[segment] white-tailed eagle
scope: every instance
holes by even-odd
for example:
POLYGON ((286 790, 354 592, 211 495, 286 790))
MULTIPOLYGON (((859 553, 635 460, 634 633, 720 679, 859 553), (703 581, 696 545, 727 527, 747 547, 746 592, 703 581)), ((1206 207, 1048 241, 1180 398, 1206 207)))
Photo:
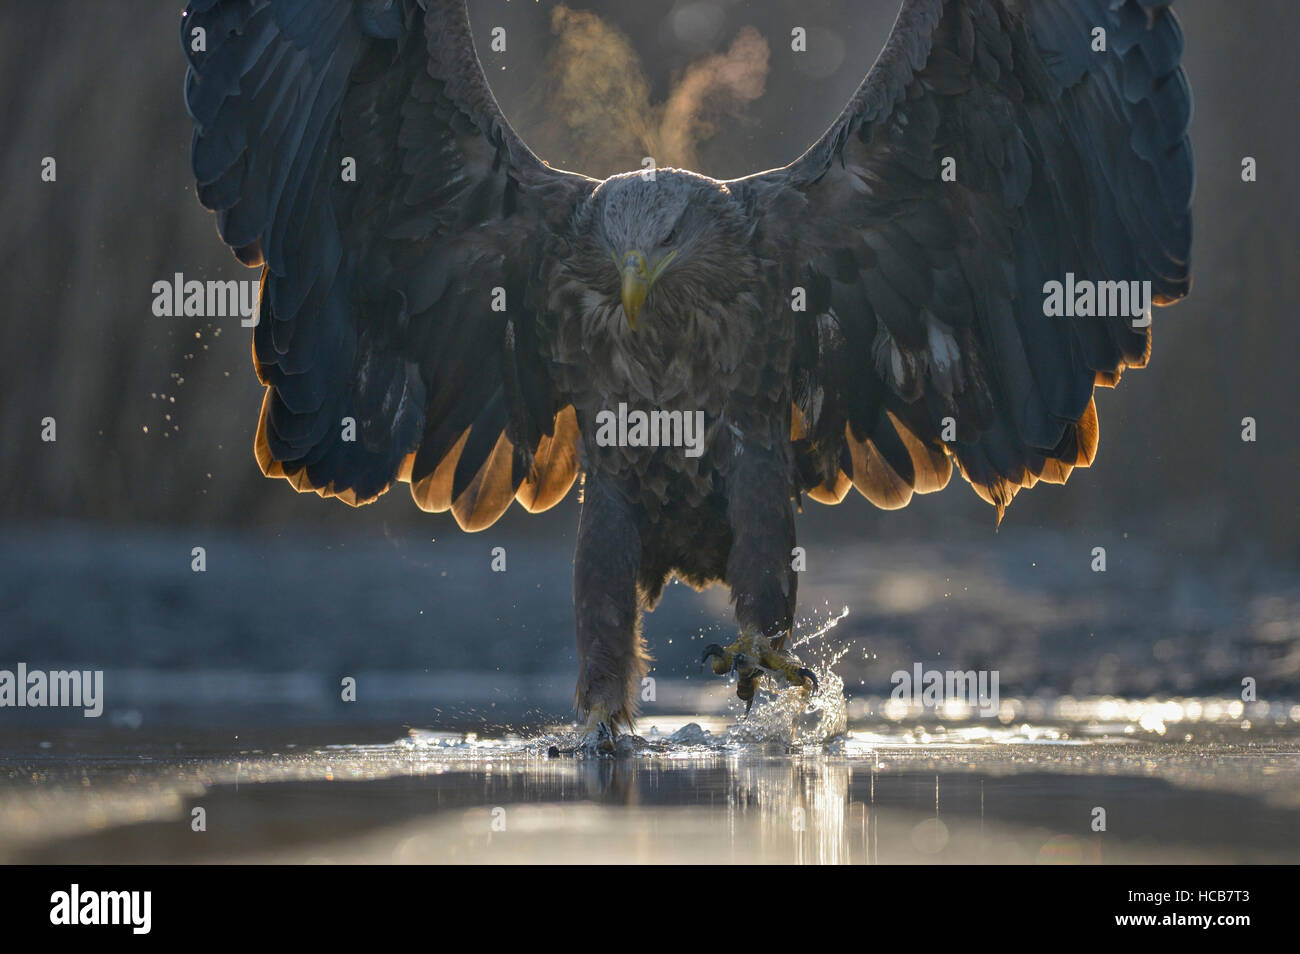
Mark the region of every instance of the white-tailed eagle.
POLYGON ((878 61, 827 133, 790 165, 726 182, 672 168, 594 179, 548 167, 515 134, 494 101, 475 51, 463 0, 192 0, 183 23, 197 193, 242 263, 263 268, 253 359, 266 390, 255 445, 263 473, 356 506, 405 481, 421 509, 450 512, 466 531, 487 528, 516 500, 534 513, 557 504, 582 473, 584 488, 575 566, 579 709, 599 737, 631 724, 647 658, 639 621, 670 579, 729 585, 742 635, 731 647, 710 647, 715 671, 739 670, 739 695, 748 700, 763 672, 810 684, 811 676, 786 649, 796 598, 794 511, 802 497, 838 504, 853 488, 883 509, 946 486, 954 467, 1000 514, 1021 487, 1063 481, 1095 456, 1099 429, 1092 393, 1149 358, 1149 304, 1168 305, 1188 292, 1193 159, 1187 134, 1192 99, 1179 63, 1183 37, 1168 3, 1157 0, 905 0, 878 61))

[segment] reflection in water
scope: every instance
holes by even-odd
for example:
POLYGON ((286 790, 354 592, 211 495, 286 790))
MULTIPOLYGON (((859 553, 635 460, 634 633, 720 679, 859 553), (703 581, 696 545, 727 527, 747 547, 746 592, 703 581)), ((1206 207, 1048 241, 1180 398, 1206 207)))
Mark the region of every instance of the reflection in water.
MULTIPOLYGON (((1296 726, 1243 728, 1240 723, 1163 721, 1165 732, 1126 722, 1107 735, 1095 723, 998 726, 862 724, 818 745, 769 740, 742 742, 726 718, 665 717, 642 721, 640 738, 625 740, 621 757, 547 756, 552 745, 573 735, 569 728, 495 738, 415 730, 394 743, 296 748, 292 745, 189 755, 183 739, 123 751, 120 743, 33 742, 24 754, 0 759, 0 862, 113 861, 573 861, 659 863, 1142 862, 1300 860, 1300 748, 1296 726), (189 822, 195 807, 203 807, 217 837, 194 837, 189 822), (1093 831, 1093 809, 1105 806, 1112 830, 1093 831)), ((1119 701, 1120 713, 1140 716, 1150 708, 1119 701)))
POLYGON ((846 762, 799 759, 773 764, 736 759, 727 774, 729 814, 743 823, 731 828, 744 830, 748 815, 758 815, 759 851, 764 860, 804 863, 846 863, 854 860, 847 822, 852 771, 846 762))

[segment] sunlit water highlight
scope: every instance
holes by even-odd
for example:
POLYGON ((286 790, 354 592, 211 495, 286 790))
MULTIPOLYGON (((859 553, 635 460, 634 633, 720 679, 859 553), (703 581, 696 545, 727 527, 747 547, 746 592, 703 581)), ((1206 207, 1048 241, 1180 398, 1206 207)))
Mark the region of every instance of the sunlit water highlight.
MULTIPOLYGON (((756 708, 753 726, 727 715, 657 714, 642 720, 615 757, 549 754, 552 747, 574 737, 571 725, 525 727, 494 734, 416 728, 389 742, 302 746, 280 739, 255 746, 183 739, 132 746, 60 739, 13 747, 0 762, 0 861, 66 862, 235 861, 386 862, 396 861, 789 862, 1143 862, 1300 860, 1300 729, 1202 721, 1167 724, 1164 735, 1127 721, 1110 733, 1088 724, 913 724, 865 720, 813 743, 799 733, 805 706, 785 706, 783 692, 756 708), (189 827, 195 807, 207 812, 209 832, 200 838, 189 827), (1098 806, 1107 812, 1108 830, 1091 829, 1098 806)), ((1111 700, 1128 714, 1158 710, 1161 704, 1111 700)))
POLYGON ((800 624, 792 647, 819 676, 818 692, 767 685, 748 716, 725 681, 661 683, 660 696, 688 704, 648 706, 634 733, 622 736, 612 757, 582 750, 573 724, 524 723, 502 728, 414 728, 362 743, 308 744, 288 733, 261 732, 257 741, 184 732, 152 736, 138 726, 15 735, 0 758, 0 862, 294 861, 299 862, 822 862, 1110 862, 1300 861, 1300 704, 1225 698, 1004 697, 992 718, 964 705, 925 710, 894 699, 847 696, 836 666, 854 646, 825 638, 845 612, 800 624), (209 832, 196 836, 190 822, 200 806, 209 820, 209 832))

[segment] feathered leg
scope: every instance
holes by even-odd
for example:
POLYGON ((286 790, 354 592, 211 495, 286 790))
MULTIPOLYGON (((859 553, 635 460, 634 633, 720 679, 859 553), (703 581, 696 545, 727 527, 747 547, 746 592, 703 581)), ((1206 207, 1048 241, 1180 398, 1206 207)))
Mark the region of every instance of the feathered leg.
POLYGON ((587 719, 588 734, 601 748, 617 729, 632 730, 641 680, 651 661, 640 633, 640 612, 636 580, 642 546, 629 496, 614 483, 597 475, 586 478, 575 560, 574 598, 579 669, 576 694, 578 715, 587 719))
POLYGON ((772 448, 748 443, 732 460, 726 484, 728 516, 733 538, 725 573, 741 632, 740 638, 729 647, 709 646, 704 659, 714 658, 713 670, 720 675, 736 668, 738 675, 737 695, 750 707, 758 681, 764 673, 781 674, 792 684, 816 686, 815 676, 782 648, 792 628, 798 580, 792 564, 795 536, 792 491, 792 464, 785 452, 788 446, 775 441, 772 448))

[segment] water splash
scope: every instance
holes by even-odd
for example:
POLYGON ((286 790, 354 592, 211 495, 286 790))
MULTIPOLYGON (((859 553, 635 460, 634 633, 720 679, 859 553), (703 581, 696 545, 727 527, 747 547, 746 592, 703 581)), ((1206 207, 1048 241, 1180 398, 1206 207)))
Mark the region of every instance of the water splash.
POLYGON ((792 748, 819 747, 838 744, 847 734, 848 710, 843 681, 834 670, 836 665, 852 648, 852 644, 836 644, 824 638, 850 613, 845 606, 839 613, 821 621, 810 619, 797 622, 791 644, 803 663, 817 675, 818 689, 812 693, 801 687, 777 687, 773 678, 764 678, 751 711, 746 715, 739 700, 732 701, 730 712, 735 721, 719 733, 709 732, 697 723, 687 724, 659 743, 662 748, 697 747, 719 748, 776 745, 792 748))
MULTIPOLYGON (((816 651, 824 651, 828 648, 819 641, 824 637, 850 614, 849 606, 844 606, 838 614, 830 617, 819 627, 810 632, 800 635, 795 635, 792 641, 791 648, 796 650, 806 645, 816 651)), ((850 644, 846 644, 840 651, 832 653, 831 666, 847 653, 850 644)), ((796 631, 802 626, 810 624, 810 621, 796 622, 796 631)))
POLYGON ((817 676, 818 690, 810 696, 803 688, 790 688, 772 692, 762 692, 748 717, 740 720, 728 729, 727 741, 739 744, 775 742, 794 747, 825 745, 843 737, 847 730, 847 703, 842 679, 834 671, 835 666, 852 648, 851 644, 835 644, 824 638, 850 614, 846 605, 839 613, 818 624, 812 619, 797 622, 790 646, 817 676))
MULTIPOLYGON (((616 737, 614 752, 602 754, 620 757, 664 755, 685 756, 742 748, 773 746, 796 749, 840 746, 848 730, 848 706, 842 678, 833 670, 853 647, 852 643, 837 643, 825 638, 850 612, 846 606, 834 615, 797 621, 790 645, 803 663, 815 672, 819 686, 815 692, 785 685, 784 680, 769 676, 762 681, 749 715, 735 698, 729 704, 730 723, 697 716, 712 727, 708 729, 698 721, 687 722, 668 732, 676 718, 642 717, 637 728, 647 735, 624 733, 616 737), (671 723, 662 733, 657 722, 671 723)), ((526 739, 513 734, 504 740, 479 740, 475 733, 412 732, 412 739, 402 744, 458 755, 489 749, 503 755, 515 752, 536 757, 600 757, 584 746, 585 731, 576 725, 550 727, 526 739)))
POLYGON ((789 747, 821 746, 842 737, 847 729, 847 707, 841 678, 829 669, 812 666, 818 677, 819 689, 810 696, 806 690, 794 687, 774 692, 762 692, 749 715, 728 726, 726 742, 733 744, 779 743, 789 747))

